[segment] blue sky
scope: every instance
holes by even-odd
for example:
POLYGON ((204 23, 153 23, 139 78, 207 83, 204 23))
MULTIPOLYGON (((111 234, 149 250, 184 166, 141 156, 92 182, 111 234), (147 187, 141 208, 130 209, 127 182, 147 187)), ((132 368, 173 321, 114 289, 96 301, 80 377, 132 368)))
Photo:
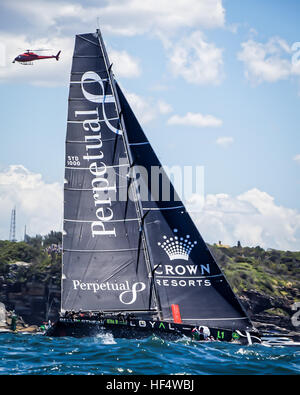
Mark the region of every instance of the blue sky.
POLYGON ((223 241, 234 245, 240 239, 244 245, 261 245, 266 248, 300 249, 300 139, 299 135, 300 113, 300 66, 297 62, 297 44, 300 40, 298 19, 300 4, 294 1, 264 0, 161 0, 159 10, 154 1, 121 0, 101 1, 53 1, 31 0, 25 2, 4 0, 1 4, 0 47, 2 56, 0 68, 1 103, 2 117, 0 171, 0 238, 8 238, 10 214, 13 204, 17 205, 17 237, 21 238, 25 222, 31 234, 42 233, 61 226, 61 205, 69 72, 75 34, 95 31, 98 16, 100 25, 116 77, 125 91, 147 135, 163 164, 170 166, 204 166, 206 202, 200 213, 194 196, 195 221, 207 242, 223 241), (11 65, 12 58, 27 48, 53 48, 53 53, 62 48, 61 61, 42 61, 32 66, 11 65))

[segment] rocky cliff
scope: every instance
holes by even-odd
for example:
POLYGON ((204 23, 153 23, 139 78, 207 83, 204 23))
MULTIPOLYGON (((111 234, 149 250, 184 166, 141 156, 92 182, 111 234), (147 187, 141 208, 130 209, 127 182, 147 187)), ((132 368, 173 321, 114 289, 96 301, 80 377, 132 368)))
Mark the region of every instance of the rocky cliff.
MULTIPOLYGON (((258 328, 268 330, 273 329, 278 330, 299 331, 300 327, 293 324, 291 319, 295 312, 293 308, 294 303, 300 300, 300 252, 266 251, 260 248, 225 247, 218 245, 208 246, 225 274, 231 286, 243 305, 252 320, 258 328)), ((0 240, 0 302, 4 303, 8 311, 14 310, 18 316, 21 316, 27 325, 40 325, 45 321, 53 321, 57 318, 60 307, 60 292, 61 258, 59 249, 51 249, 40 246, 31 247, 23 243, 12 243, 6 242, 2 250, 0 240)))

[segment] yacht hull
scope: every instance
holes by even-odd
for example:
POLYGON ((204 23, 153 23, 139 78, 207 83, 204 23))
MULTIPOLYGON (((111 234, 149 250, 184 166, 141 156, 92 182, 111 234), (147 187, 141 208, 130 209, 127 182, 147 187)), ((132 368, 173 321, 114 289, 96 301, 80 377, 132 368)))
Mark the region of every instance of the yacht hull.
POLYGON ((248 336, 245 331, 235 331, 219 328, 210 328, 204 327, 209 330, 209 335, 204 335, 199 332, 198 327, 185 324, 177 324, 164 321, 131 319, 129 320, 121 320, 114 318, 105 318, 101 320, 90 320, 86 319, 76 320, 61 318, 46 330, 45 335, 52 337, 62 337, 66 336, 77 337, 89 337, 96 336, 102 333, 110 333, 116 338, 140 339, 155 335, 165 339, 174 340, 185 337, 200 341, 218 341, 233 342, 241 344, 249 344, 249 335, 250 337, 250 343, 260 343, 260 336, 255 332, 248 332, 248 336))

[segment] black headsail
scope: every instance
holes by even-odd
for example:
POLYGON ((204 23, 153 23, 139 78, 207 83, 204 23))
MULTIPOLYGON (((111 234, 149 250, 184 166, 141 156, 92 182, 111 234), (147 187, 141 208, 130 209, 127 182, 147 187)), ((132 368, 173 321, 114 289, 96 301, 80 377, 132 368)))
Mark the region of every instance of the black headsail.
POLYGON ((146 237, 150 255, 155 284, 159 297, 163 319, 178 322, 228 329, 251 329, 252 325, 244 310, 237 299, 181 201, 178 196, 136 118, 118 84, 117 89, 131 153, 135 165, 141 168, 138 179, 140 189, 143 193, 142 200, 142 208, 146 237), (158 183, 157 173, 161 178, 160 184, 153 185, 153 181, 158 183), (145 194, 146 189, 149 193, 145 194))
POLYGON ((145 246, 144 237, 140 237, 142 222, 141 215, 137 202, 127 200, 127 194, 130 187, 127 176, 130 159, 126 145, 125 134, 120 121, 120 116, 112 83, 110 67, 101 36, 99 32, 95 34, 84 34, 76 36, 70 83, 66 149, 64 197, 63 265, 62 274, 62 297, 61 310, 110 311, 146 311, 156 309, 155 296, 152 291, 151 280, 151 269, 145 246))

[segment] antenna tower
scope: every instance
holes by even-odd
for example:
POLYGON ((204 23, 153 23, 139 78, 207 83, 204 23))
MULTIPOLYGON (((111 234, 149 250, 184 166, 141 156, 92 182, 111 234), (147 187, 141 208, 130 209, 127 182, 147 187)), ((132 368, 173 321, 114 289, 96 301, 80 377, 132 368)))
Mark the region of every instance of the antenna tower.
POLYGON ((12 210, 11 217, 10 230, 9 237, 9 241, 15 242, 16 240, 16 235, 15 237, 16 229, 16 208, 15 206, 12 210))

